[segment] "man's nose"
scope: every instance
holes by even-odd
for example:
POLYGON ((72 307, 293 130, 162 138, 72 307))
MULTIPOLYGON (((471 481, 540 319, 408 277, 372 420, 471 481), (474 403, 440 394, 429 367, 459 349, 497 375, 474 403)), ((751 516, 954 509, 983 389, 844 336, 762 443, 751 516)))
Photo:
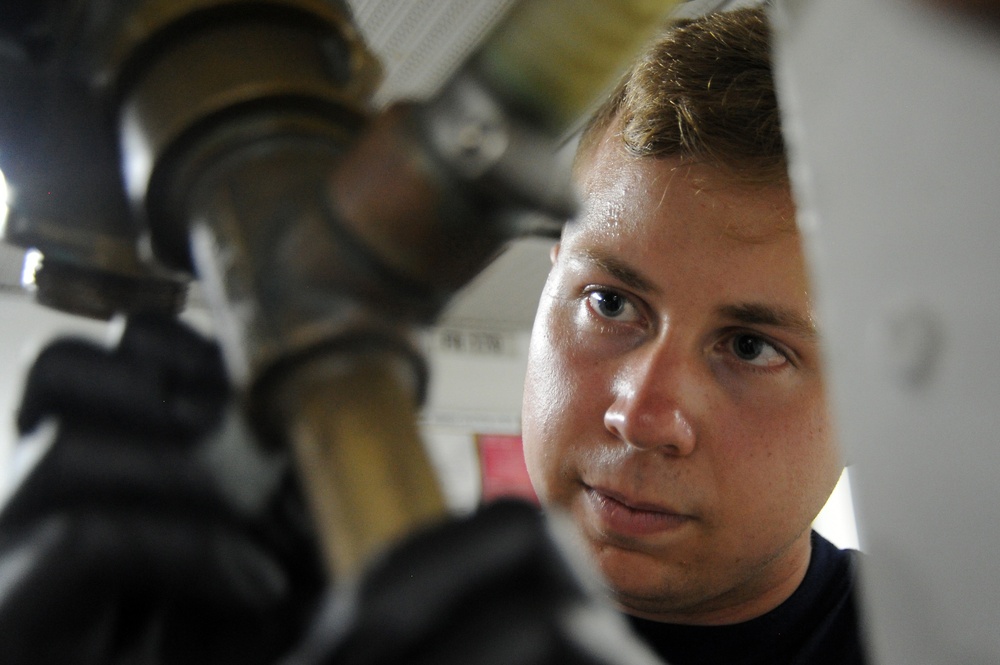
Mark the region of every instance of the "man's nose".
POLYGON ((604 415, 604 424, 613 434, 633 447, 645 449, 659 449, 668 454, 682 456, 691 454, 695 450, 696 436, 693 416, 702 397, 694 360, 685 358, 680 350, 664 344, 637 350, 624 364, 612 388, 613 400, 604 415))

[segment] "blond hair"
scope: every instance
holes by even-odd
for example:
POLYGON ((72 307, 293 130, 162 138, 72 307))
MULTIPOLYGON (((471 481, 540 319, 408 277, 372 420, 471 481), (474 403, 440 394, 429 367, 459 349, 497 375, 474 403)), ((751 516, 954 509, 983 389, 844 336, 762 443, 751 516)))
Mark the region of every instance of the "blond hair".
POLYGON ((626 149, 635 156, 678 156, 724 169, 742 181, 766 184, 787 183, 787 164, 770 61, 770 32, 764 8, 751 8, 717 13, 674 23, 638 58, 605 104, 592 116, 583 133, 578 154, 588 154, 609 128, 619 135, 626 149))

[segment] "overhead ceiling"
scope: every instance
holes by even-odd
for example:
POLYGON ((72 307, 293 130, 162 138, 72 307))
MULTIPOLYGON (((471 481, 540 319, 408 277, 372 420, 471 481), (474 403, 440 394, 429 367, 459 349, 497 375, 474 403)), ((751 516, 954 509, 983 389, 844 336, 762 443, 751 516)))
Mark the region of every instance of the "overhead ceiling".
MULTIPOLYGON (((374 99, 378 105, 402 98, 422 99, 432 95, 518 0, 346 0, 367 43, 380 59, 384 69, 384 80, 374 99)), ((675 16, 694 16, 717 10, 759 4, 767 0, 682 0, 674 12, 675 16)))
MULTIPOLYGON (((372 50, 382 62, 385 77, 373 100, 378 106, 400 99, 423 99, 434 93, 517 0, 347 0, 358 26, 372 50)), ((537 239, 516 242, 459 295, 444 314, 443 323, 489 329, 518 330, 530 328, 541 288, 548 270, 550 241, 537 239)), ((18 293, 24 250, 0 243, 0 292, 18 293)), ((741 4, 753 4, 760 0, 687 0, 676 10, 682 14, 697 14, 741 4)))

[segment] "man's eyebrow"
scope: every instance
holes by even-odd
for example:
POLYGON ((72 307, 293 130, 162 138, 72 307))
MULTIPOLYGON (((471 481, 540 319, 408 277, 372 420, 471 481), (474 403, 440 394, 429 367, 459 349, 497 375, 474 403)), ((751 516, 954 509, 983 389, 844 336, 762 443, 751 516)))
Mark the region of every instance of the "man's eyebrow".
POLYGON ((719 308, 719 312, 723 317, 734 320, 746 325, 761 325, 772 326, 786 329, 803 337, 812 339, 818 337, 818 331, 812 319, 789 309, 758 303, 746 303, 734 305, 726 305, 719 308))
POLYGON ((607 273, 625 285, 637 291, 649 293, 658 293, 659 289, 655 286, 653 282, 634 269, 623 262, 613 257, 592 249, 582 249, 583 258, 586 262, 594 265, 600 270, 607 273))

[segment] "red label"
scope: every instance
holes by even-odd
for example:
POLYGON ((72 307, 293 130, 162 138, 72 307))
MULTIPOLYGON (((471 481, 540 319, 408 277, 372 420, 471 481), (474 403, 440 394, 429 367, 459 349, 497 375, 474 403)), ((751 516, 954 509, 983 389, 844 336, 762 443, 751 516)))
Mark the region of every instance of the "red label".
POLYGON ((482 481, 482 500, 487 502, 500 497, 518 497, 539 503, 529 478, 523 454, 522 440, 519 435, 477 435, 476 439, 480 462, 482 481))

